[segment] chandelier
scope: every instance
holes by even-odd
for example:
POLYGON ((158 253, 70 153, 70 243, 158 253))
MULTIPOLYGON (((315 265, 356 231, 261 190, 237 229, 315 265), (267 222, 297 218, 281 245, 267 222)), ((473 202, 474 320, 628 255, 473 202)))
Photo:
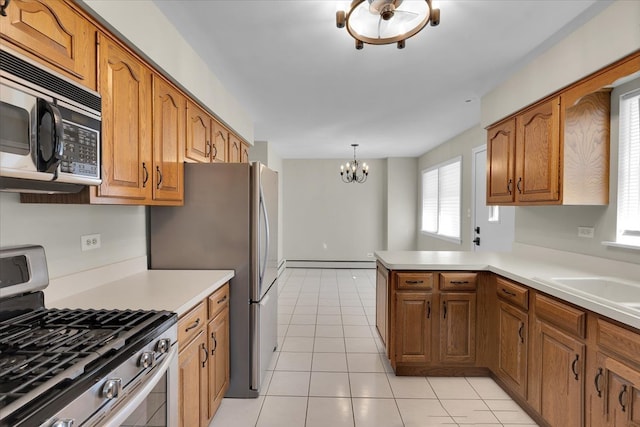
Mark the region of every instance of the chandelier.
POLYGON ((354 152, 354 157, 352 162, 347 162, 346 165, 340 165, 340 173, 342 181, 346 183, 362 183, 366 181, 368 174, 369 166, 365 163, 363 163, 361 168, 359 171, 359 163, 356 157, 356 147, 358 147, 358 144, 350 144, 353 148, 354 152))
POLYGON ((397 43, 398 49, 404 49, 406 40, 419 32, 430 22, 431 26, 437 26, 440 22, 440 9, 432 7, 432 0, 353 0, 348 11, 336 11, 336 23, 338 28, 346 27, 348 32, 355 40, 356 49, 363 49, 364 43, 377 45, 397 43))

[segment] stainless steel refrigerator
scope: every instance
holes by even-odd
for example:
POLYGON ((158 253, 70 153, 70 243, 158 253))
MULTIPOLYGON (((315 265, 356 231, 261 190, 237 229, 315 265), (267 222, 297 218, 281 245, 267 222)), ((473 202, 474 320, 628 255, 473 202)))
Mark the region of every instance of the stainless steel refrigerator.
POLYGON ((258 162, 250 164, 185 164, 185 184, 184 207, 151 207, 149 217, 150 268, 155 269, 234 269, 235 276, 230 283, 230 387, 225 397, 257 397, 267 368, 277 347, 277 238, 278 174, 258 162))

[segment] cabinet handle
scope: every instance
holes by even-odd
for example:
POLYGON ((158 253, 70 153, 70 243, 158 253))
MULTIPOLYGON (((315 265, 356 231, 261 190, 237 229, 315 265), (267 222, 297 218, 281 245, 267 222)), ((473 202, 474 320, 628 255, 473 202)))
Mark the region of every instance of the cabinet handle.
POLYGON ((517 188, 519 193, 521 194, 522 192, 521 186, 522 178, 523 177, 520 177, 517 183, 517 188))
POLYGON ((213 347, 211 353, 212 356, 215 355, 215 352, 217 348, 217 341, 215 335, 216 334, 212 332, 211 335, 211 337, 213 341, 213 347))
POLYGON ((599 368, 597 373, 594 379, 595 388, 599 397, 603 396, 602 395, 602 389, 600 386, 600 381, 599 381, 603 376, 603 369, 601 368, 599 368))
POLYGON ((425 282, 422 280, 406 280, 405 283, 408 284, 422 284, 425 282))
POLYGON ((208 352, 204 343, 201 344, 201 349, 203 352, 205 359, 204 357, 204 361, 201 362, 203 368, 206 367, 206 364, 208 360, 208 352))
POLYGON ((625 396, 627 392, 627 385, 623 385, 622 389, 619 394, 618 398, 619 404, 620 402, 622 412, 625 412, 626 410, 626 406, 624 402, 623 401, 623 396, 625 396))
POLYGON ((575 360, 572 362, 571 369, 575 377, 575 381, 579 379, 577 370, 577 364, 579 360, 579 355, 576 355, 575 360))
POLYGON ((460 281, 453 280, 449 282, 454 285, 462 285, 467 284, 470 282, 468 281, 460 281))
POLYGON ((215 159, 217 158, 218 150, 217 151, 217 147, 215 144, 212 146, 214 151, 212 156, 214 160, 215 159))
POLYGON ((144 174, 143 183, 143 188, 145 188, 149 178, 149 172, 146 166, 146 164, 144 161, 142 164, 144 174))
POLYGON ((217 304, 220 304, 226 301, 227 300, 227 296, 226 294, 223 298, 217 301, 217 304))
POLYGON ((211 143, 210 141, 206 141, 205 146, 205 151, 204 155, 205 157, 209 157, 211 153, 211 143))
POLYGON ((447 313, 447 305, 446 301, 443 301, 443 315, 444 317, 442 318, 446 319, 447 313))
POLYGON ((185 328, 185 332, 189 332, 188 331, 198 327, 199 326, 200 318, 198 318, 191 324, 187 327, 185 328))
POLYGON ((157 189, 159 189, 161 185, 163 180, 163 176, 161 171, 159 168, 159 166, 156 166, 156 171, 158 176, 157 189))
POLYGON ((508 193, 511 194, 512 194, 512 187, 511 189, 513 181, 511 178, 508 180, 507 189, 508 193))
POLYGON ((5 16, 7 16, 6 13, 5 9, 7 8, 10 2, 10 0, 5 0, 1 6, 0 4, 0 15, 5 16))
POLYGON ((516 295, 516 293, 512 292, 509 291, 504 288, 502 288, 502 292, 512 297, 515 297, 516 295))
POLYGON ((427 313, 426 318, 428 319, 430 318, 431 310, 431 305, 430 301, 427 301, 427 313))
POLYGON ((524 343, 524 337, 522 333, 523 333, 524 326, 525 326, 524 322, 522 322, 519 328, 518 333, 519 338, 520 336, 521 343, 524 343))

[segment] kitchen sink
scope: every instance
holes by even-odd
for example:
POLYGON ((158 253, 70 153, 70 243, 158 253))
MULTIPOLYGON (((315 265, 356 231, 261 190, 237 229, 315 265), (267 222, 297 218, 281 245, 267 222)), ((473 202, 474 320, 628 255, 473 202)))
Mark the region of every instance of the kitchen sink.
POLYGON ((627 282, 605 277, 557 277, 547 280, 553 283, 576 291, 582 293, 588 294, 626 306, 640 310, 640 283, 627 282))

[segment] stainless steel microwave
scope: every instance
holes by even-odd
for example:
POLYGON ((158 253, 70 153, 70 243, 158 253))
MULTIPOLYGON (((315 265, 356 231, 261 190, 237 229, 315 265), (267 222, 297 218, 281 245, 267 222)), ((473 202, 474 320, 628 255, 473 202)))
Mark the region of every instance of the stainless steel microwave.
POLYGON ((79 191, 87 185, 99 185, 101 181, 101 98, 98 93, 87 89, 70 80, 3 46, 0 49, 0 191, 54 193, 79 191))

